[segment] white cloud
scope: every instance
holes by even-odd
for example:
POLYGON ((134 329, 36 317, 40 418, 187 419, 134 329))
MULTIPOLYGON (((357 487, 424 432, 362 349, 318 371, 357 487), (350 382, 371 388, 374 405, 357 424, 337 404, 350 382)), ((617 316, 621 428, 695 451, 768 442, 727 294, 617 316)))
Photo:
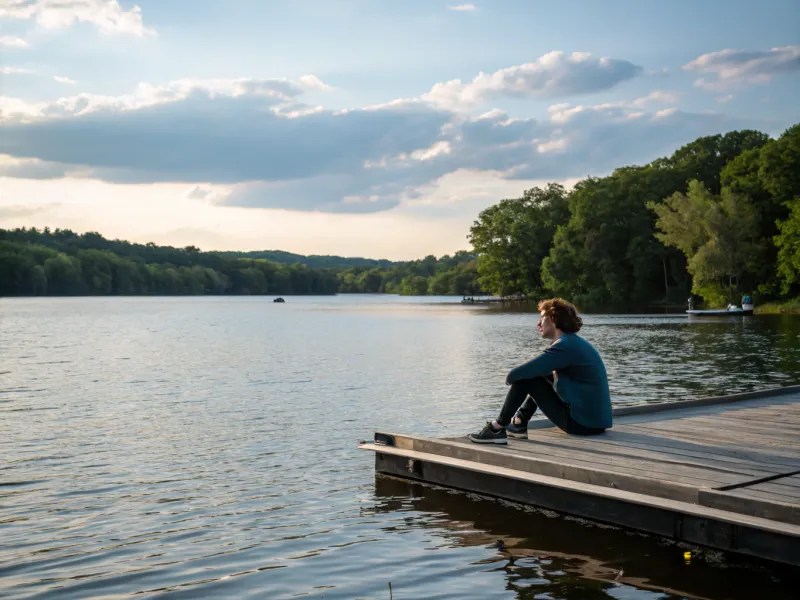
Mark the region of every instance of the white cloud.
POLYGON ((477 10, 477 6, 474 4, 461 4, 459 5, 454 5, 446 7, 450 10, 462 12, 471 12, 477 10))
POLYGON ((77 84, 77 81, 65 76, 53 76, 53 78, 56 82, 66 84, 72 85, 77 84))
POLYGON ((450 154, 452 150, 450 143, 446 141, 440 141, 435 143, 428 148, 417 150, 411 153, 411 159, 422 161, 430 160, 438 156, 450 154))
POLYGON ((479 104, 485 100, 498 97, 553 97, 577 95, 607 90, 625 81, 643 74, 643 68, 627 61, 609 58, 593 58, 590 53, 576 52, 568 55, 560 51, 553 51, 538 58, 535 62, 518 65, 499 70, 491 74, 479 73, 472 82, 466 84, 457 79, 435 84, 429 92, 423 95, 422 99, 447 108, 469 107, 479 104))
POLYGON ((35 72, 29 69, 23 68, 2 66, 0 69, 0 74, 4 75, 15 74, 34 74, 35 72))
POLYGON ((151 35, 156 34, 154 30, 143 25, 140 6, 135 5, 127 11, 122 8, 117 0, 0 0, 0 19, 35 19, 38 25, 47 29, 60 29, 69 27, 76 22, 92 23, 104 34, 129 34, 137 36, 151 35))
POLYGON ((714 79, 699 78, 694 81, 696 86, 712 91, 720 91, 747 84, 761 84, 769 82, 776 75, 793 73, 800 71, 800 46, 784 46, 765 51, 747 51, 728 49, 703 55, 683 66, 684 70, 715 75, 714 79))
POLYGON ((715 114, 691 114, 667 106, 677 97, 673 92, 657 91, 631 101, 598 105, 551 105, 546 119, 514 118, 496 108, 475 117, 418 101, 400 100, 377 106, 336 111, 319 107, 309 108, 300 101, 304 89, 320 89, 321 82, 308 78, 301 80, 183 80, 158 86, 142 83, 133 94, 116 97, 82 94, 32 106, 16 99, 0 98, 0 119, 3 123, 0 151, 22 162, 7 170, 7 177, 46 178, 61 171, 72 176, 125 184, 179 184, 187 199, 223 206, 334 213, 378 212, 406 204, 424 195, 431 183, 457 171, 492 172, 507 180, 558 179, 604 174, 624 164, 641 164, 667 154, 698 137, 745 127, 766 130, 763 123, 715 114))
POLYGON ((676 92, 657 91, 652 92, 646 96, 636 99, 628 105, 635 108, 642 108, 651 104, 662 103, 674 103, 678 101, 680 94, 676 92))
POLYGON ((15 37, 9 36, 0 36, 0 46, 14 47, 21 48, 26 48, 30 46, 27 41, 23 39, 15 37))
POLYGON ((563 151, 567 148, 567 144, 568 140, 565 138, 556 138, 542 143, 536 144, 537 152, 542 153, 551 153, 563 151))
POLYGON ((673 107, 657 111, 654 114, 654 118, 663 119, 674 115, 677 109, 673 107))
MULTIPOLYGON (((79 116, 101 111, 127 111, 188 100, 194 97, 205 97, 211 99, 248 97, 259 102, 262 109, 272 107, 275 112, 285 111, 283 116, 304 116, 318 111, 318 109, 296 103, 295 99, 308 90, 332 89, 314 76, 303 76, 296 81, 285 79, 256 79, 252 78, 203 80, 189 79, 177 80, 161 86, 155 86, 148 83, 140 83, 132 94, 119 96, 108 96, 84 93, 69 97, 63 97, 53 102, 28 103, 8 97, 0 97, 0 123, 11 121, 28 121, 38 118, 79 116)), ((23 69, 16 72, 30 72, 23 69)))
MULTIPOLYGON (((652 105, 674 104, 678 101, 681 94, 677 92, 669 92, 657 90, 650 93, 646 96, 637 98, 631 101, 623 100, 603 104, 592 107, 594 109, 629 108, 633 108, 640 109, 652 105)), ((548 112, 553 113, 565 113, 561 116, 569 116, 571 110, 572 112, 583 110, 581 106, 570 108, 570 104, 557 104, 549 107, 548 112)))
POLYGON ((223 186, 215 186, 208 184, 198 184, 186 192, 185 197, 194 200, 203 200, 210 203, 220 202, 230 194, 230 190, 223 186))

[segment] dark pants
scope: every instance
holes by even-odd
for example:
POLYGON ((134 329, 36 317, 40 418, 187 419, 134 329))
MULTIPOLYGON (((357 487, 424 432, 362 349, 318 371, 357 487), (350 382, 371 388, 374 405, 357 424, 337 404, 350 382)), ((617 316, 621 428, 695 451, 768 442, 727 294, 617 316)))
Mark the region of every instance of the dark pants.
POLYGON ((606 429, 590 428, 582 425, 573 419, 570 413, 570 406, 561 399, 553 387, 550 380, 542 377, 514 382, 511 386, 497 421, 500 425, 507 426, 518 411, 524 424, 532 417, 538 408, 558 427, 569 434, 584 435, 591 435, 601 433, 606 429))

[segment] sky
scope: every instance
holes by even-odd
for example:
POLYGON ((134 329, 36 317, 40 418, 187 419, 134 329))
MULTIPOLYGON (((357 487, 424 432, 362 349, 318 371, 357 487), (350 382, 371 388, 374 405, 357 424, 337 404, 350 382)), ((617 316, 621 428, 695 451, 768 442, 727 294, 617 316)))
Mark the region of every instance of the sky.
POLYGON ((45 227, 101 232, 106 237, 215 250, 279 249, 304 254, 327 254, 408 260, 469 249, 468 230, 484 208, 552 181, 570 187, 584 177, 609 175, 616 167, 650 162, 701 136, 750 127, 776 137, 800 119, 800 3, 796 0, 558 0, 486 0, 460 4, 427 0, 119 0, 0 0, 0 227, 45 227))

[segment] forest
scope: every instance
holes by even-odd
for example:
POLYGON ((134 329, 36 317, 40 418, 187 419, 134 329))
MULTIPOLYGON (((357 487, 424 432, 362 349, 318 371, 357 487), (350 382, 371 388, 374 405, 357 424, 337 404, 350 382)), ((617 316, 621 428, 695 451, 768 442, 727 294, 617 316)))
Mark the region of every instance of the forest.
POLYGON ((322 295, 340 293, 393 293, 410 295, 478 293, 476 256, 461 250, 453 256, 432 257, 407 262, 373 261, 369 259, 334 257, 311 257, 279 252, 204 252, 193 246, 178 248, 107 239, 95 232, 79 234, 65 229, 20 228, 12 230, 0 230, 0 296, 59 295, 200 295, 211 294, 258 295, 322 295), (287 254, 293 262, 283 262, 287 254), (308 264, 336 266, 313 267, 308 264))
POLYGON ((699 138, 666 157, 642 166, 619 167, 610 176, 580 180, 569 192, 556 183, 526 191, 521 198, 503 200, 483 211, 470 229, 469 240, 478 258, 479 285, 497 295, 562 296, 589 310, 640 310, 659 304, 685 304, 691 293, 706 306, 724 306, 742 294, 752 295, 758 302, 794 297, 800 293, 800 125, 794 125, 776 139, 757 131, 747 130, 699 138))

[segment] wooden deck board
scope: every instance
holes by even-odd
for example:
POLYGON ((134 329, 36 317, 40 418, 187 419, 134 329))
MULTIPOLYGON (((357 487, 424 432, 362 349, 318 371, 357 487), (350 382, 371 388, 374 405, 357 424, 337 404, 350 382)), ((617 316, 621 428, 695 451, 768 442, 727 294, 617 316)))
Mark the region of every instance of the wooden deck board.
MULTIPOLYGON (((794 467, 800 469, 800 460, 770 453, 746 451, 737 447, 731 450, 718 447, 688 443, 665 439, 658 436, 639 433, 622 431, 617 427, 600 436, 595 436, 590 439, 572 438, 569 443, 575 447, 582 447, 602 449, 609 448, 616 452, 629 452, 631 456, 638 450, 650 451, 673 457, 677 460, 685 459, 690 460, 694 459, 751 465, 755 468, 778 472, 790 470, 794 467)), ((530 440, 543 442, 551 440, 558 440, 564 437, 563 433, 551 429, 529 432, 530 440)))
POLYGON ((800 474, 796 474, 760 483, 749 485, 744 488, 749 491, 766 492, 788 497, 792 498, 794 502, 800 505, 800 474))
POLYGON ((708 426, 697 426, 687 422, 679 425, 663 425, 656 423, 639 424, 624 426, 626 431, 636 431, 654 434, 666 439, 687 440, 700 440, 705 444, 724 448, 728 447, 743 448, 759 451, 781 453, 785 456, 792 457, 796 455, 796 451, 800 449, 800 445, 792 439, 784 439, 772 436, 734 435, 730 432, 708 426))
POLYGON ((740 453, 735 454, 720 452, 714 449, 704 451, 657 444, 658 438, 650 438, 648 442, 622 439, 612 430, 602 436, 589 439, 576 438, 558 435, 546 436, 537 433, 528 443, 536 445, 542 444, 546 446, 551 444, 593 452, 600 455, 614 454, 688 465, 704 466, 741 472, 774 474, 786 471, 792 465, 776 464, 769 456, 740 453))
POLYGON ((393 434, 388 446, 364 445, 375 452, 377 471, 518 500, 659 533, 672 522, 676 538, 800 565, 800 385, 776 390, 678 403, 614 409, 614 427, 601 435, 588 437, 566 435, 548 422, 536 421, 529 426, 528 439, 510 439, 507 446, 473 444, 465 437, 439 439, 393 434), (641 514, 627 514, 639 505, 641 514))
POLYGON ((629 460, 640 460, 646 463, 657 463, 672 464, 744 474, 772 474, 786 471, 784 467, 774 465, 767 461, 758 461, 746 458, 741 458, 710 452, 695 452, 667 447, 660 447, 644 444, 625 444, 603 439, 603 443, 598 443, 599 437, 588 439, 564 435, 555 435, 551 436, 535 435, 529 440, 514 440, 510 442, 515 445, 520 443, 534 452, 549 453, 551 448, 558 448, 570 452, 593 454, 602 459, 609 457, 623 457, 629 460))
POLYGON ((509 447, 518 452, 525 452, 534 456, 556 457, 568 464, 590 465, 596 468, 624 472, 640 473, 647 476, 679 481, 685 478, 692 478, 702 482, 712 482, 724 485, 776 473, 770 470, 731 467, 729 463, 723 464, 709 461, 705 464, 693 464, 677 461, 670 461, 665 455, 661 458, 651 455, 631 455, 624 452, 612 453, 569 445, 568 443, 555 443, 547 441, 535 442, 524 440, 514 440, 509 442, 509 447))

